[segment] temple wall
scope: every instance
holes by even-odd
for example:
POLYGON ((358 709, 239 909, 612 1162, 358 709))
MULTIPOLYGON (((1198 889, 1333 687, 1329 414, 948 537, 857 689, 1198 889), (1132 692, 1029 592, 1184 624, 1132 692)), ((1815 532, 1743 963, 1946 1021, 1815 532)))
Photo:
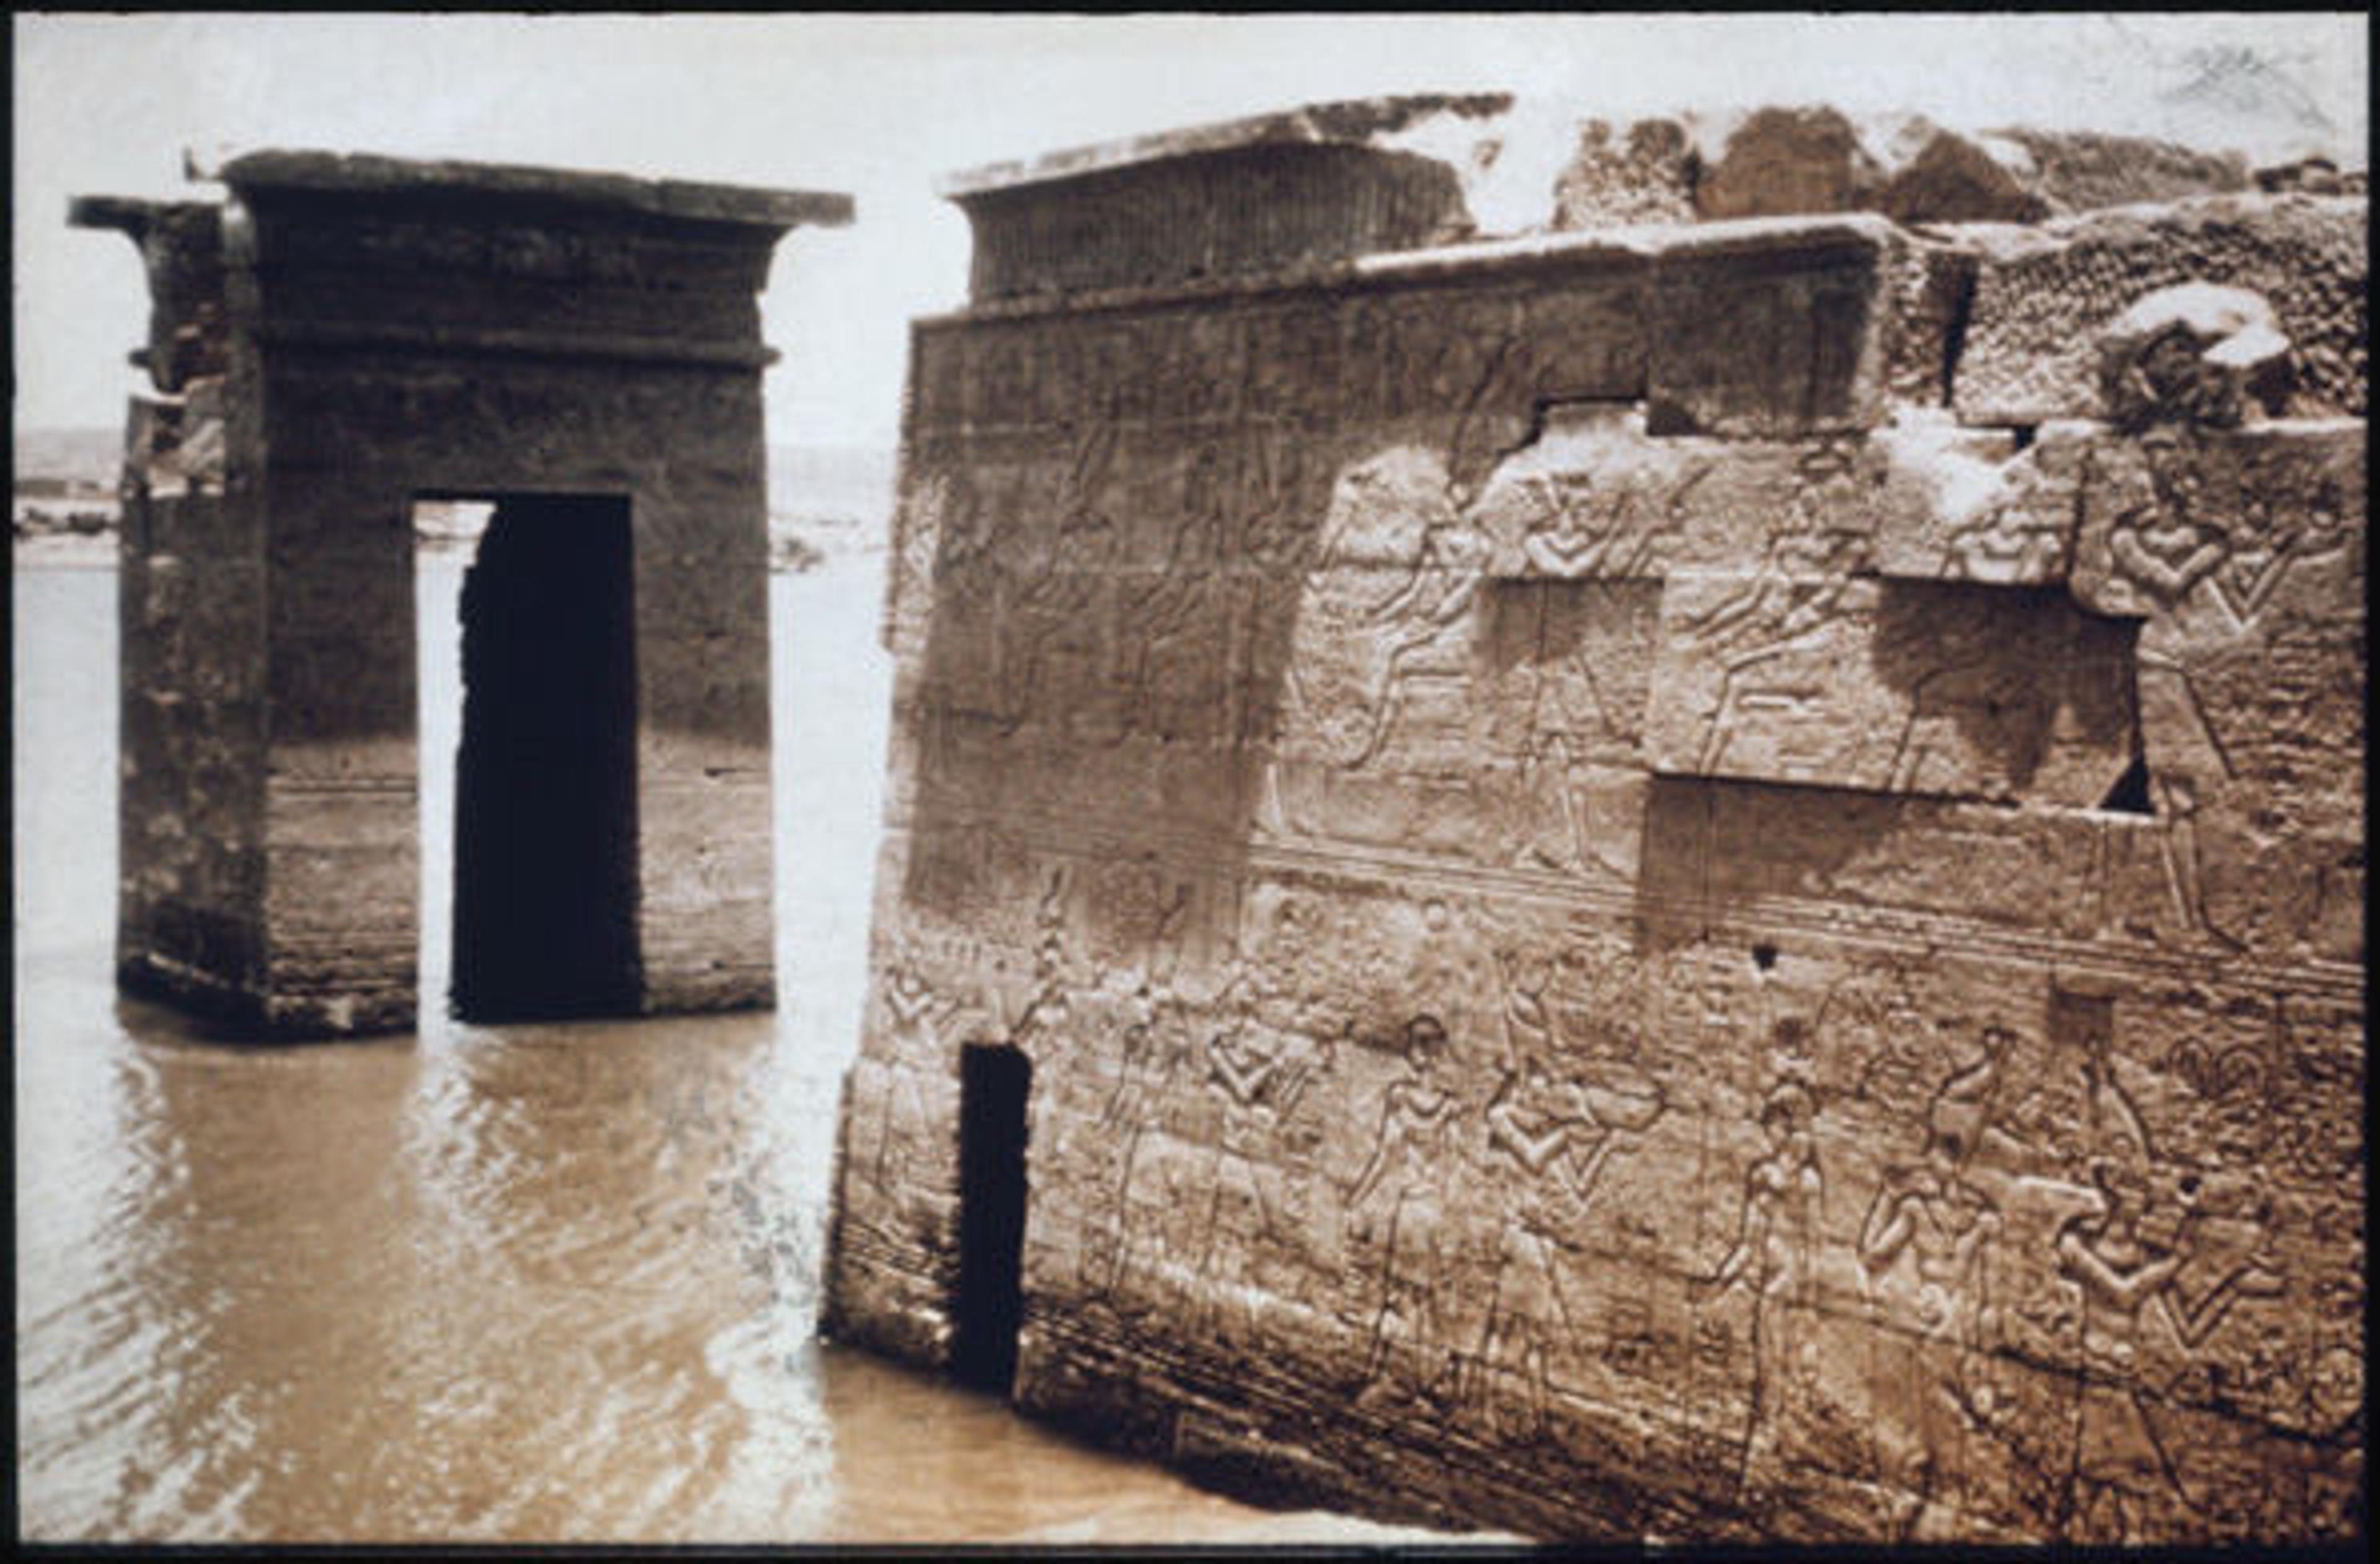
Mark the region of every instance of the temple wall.
MULTIPOLYGON (((2124 216, 2125 259, 2103 262, 2111 216, 1910 230, 1864 212, 1552 235, 1300 264, 1220 285, 1196 267, 1135 285, 978 302, 916 326, 886 634, 897 658, 893 747, 865 1036, 844 1093, 825 1324, 832 1334, 932 1364, 951 1357, 958 1263, 961 1051, 1010 1044, 1033 1061, 1017 1402, 1254 1491, 1549 1536, 2205 1540, 2340 1537, 2359 1524, 2362 1426, 2363 201, 2226 194, 2124 216), (2066 361, 2150 291, 2182 279, 2270 289, 2295 374, 2244 413, 2143 347, 2131 404, 2066 361), (2294 246, 2198 244, 2212 200, 2228 229, 2294 246)), ((966 194, 981 244, 1003 244, 1002 210, 966 194)), ((1009 200, 1066 199, 1061 174, 1009 200)))

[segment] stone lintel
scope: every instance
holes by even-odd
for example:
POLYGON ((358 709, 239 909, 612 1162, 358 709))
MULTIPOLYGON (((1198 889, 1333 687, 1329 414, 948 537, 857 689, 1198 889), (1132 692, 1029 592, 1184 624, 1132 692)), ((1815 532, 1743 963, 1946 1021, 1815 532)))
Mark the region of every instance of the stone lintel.
POLYGON ((1366 285, 1430 286, 1472 283, 1487 285, 1540 270, 1559 270, 1566 274, 1633 272, 1663 259, 1683 261, 1735 260, 1821 262, 1830 260, 1864 261, 1905 235, 1888 220, 1866 212, 1740 219, 1694 224, 1652 224, 1518 236, 1294 264, 1264 273, 974 300, 961 308, 916 316, 912 324, 929 329, 1057 313, 1078 315, 1184 302, 1223 302, 1297 290, 1337 290, 1366 285))
POLYGON ((241 191, 260 190, 499 199, 524 207, 609 210, 675 220, 785 229, 799 225, 844 226, 854 220, 855 206, 849 195, 672 180, 651 180, 614 174, 570 172, 531 166, 455 161, 422 161, 309 151, 265 150, 246 153, 194 172, 241 191))
POLYGON ((933 187, 937 194, 964 205, 975 198, 1027 187, 1051 184, 1184 157, 1275 147, 1371 144, 1376 138, 1395 135, 1441 114, 1485 120, 1508 111, 1513 101, 1509 93, 1415 94, 1339 102, 1063 150, 1033 159, 1006 161, 940 176, 933 187))

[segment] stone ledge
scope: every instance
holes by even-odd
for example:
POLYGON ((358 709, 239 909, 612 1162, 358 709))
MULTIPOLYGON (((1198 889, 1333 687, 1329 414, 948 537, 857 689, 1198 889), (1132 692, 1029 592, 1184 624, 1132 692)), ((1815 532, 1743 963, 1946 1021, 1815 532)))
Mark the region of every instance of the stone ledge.
POLYGON ((1463 94, 1418 94, 1331 103, 1068 149, 1031 159, 1005 161, 944 176, 934 182, 935 194, 963 202, 969 198, 1196 155, 1268 147, 1372 144, 1378 137, 1403 131, 1446 114, 1475 121, 1500 115, 1513 104, 1511 93, 1463 94))
POLYGON ((571 172, 539 167, 457 161, 422 161, 310 151, 263 150, 209 164, 190 164, 194 176, 224 183, 236 190, 268 189, 386 195, 448 195, 494 197, 526 204, 614 209, 675 219, 781 228, 798 225, 844 226, 854 221, 855 206, 849 195, 672 180, 650 180, 613 174, 571 172))

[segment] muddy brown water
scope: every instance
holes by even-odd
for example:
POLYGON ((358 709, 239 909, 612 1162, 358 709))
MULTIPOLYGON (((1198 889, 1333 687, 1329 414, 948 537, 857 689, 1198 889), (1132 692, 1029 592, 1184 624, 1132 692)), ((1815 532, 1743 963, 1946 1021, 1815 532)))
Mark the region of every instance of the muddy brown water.
MULTIPOLYGON (((856 1038, 889 677, 874 638, 880 576, 868 556, 774 581, 781 1011, 693 1020, 478 1027, 431 1018, 419 1035, 336 1046, 254 1049, 204 1040, 171 1011, 118 997, 110 979, 115 851, 115 572, 50 566, 19 555, 12 585, 18 1495, 21 1534, 39 1540, 1354 1541, 1430 1537, 1330 1515, 1272 1515, 1196 1489, 1163 1469, 1092 1449, 939 1378, 813 1339, 836 1090, 856 1038)), ((451 596, 460 565, 431 556, 423 568, 425 795, 437 797, 456 718, 451 596)), ((423 960, 431 980, 445 968, 434 882, 423 960)), ((451 850, 434 807, 425 824, 425 859, 451 850)))

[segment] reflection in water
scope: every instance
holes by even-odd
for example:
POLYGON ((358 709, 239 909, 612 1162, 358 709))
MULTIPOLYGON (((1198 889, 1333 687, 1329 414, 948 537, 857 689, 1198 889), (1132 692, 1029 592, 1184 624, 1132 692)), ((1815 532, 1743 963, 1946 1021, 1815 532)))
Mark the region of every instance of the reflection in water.
MULTIPOLYGON (((1085 1449, 936 1378, 815 1343, 812 1332, 838 1078, 856 1037, 887 679, 874 644, 876 586, 851 568, 775 581, 781 1012, 640 1023, 470 1027, 428 1013, 421 1036, 329 1047, 251 1049, 205 1042, 175 1013, 114 993, 115 573, 19 571, 13 581, 18 1444, 21 1526, 38 1539, 1339 1539, 1399 1534, 1330 1517, 1269 1517, 1192 1489, 1162 1472, 1085 1449)), ((436 794, 452 745, 452 564, 424 569, 426 791, 436 794)), ((433 809, 429 851, 445 850, 433 809)))

